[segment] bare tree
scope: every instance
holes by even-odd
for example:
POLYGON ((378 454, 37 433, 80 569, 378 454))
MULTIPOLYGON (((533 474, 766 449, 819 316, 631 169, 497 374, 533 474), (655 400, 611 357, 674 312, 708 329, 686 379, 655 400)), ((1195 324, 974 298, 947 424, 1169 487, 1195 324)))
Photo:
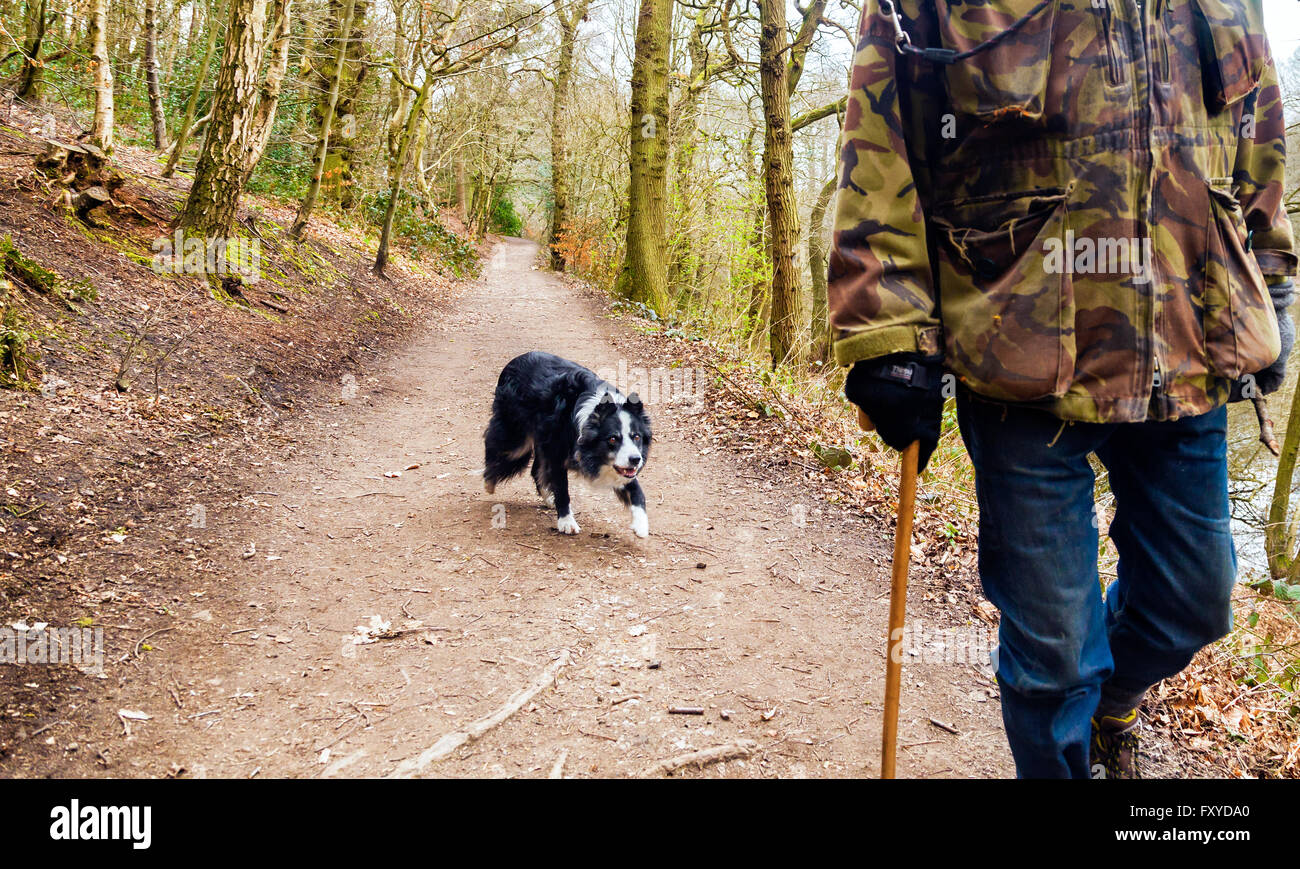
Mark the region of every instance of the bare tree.
POLYGON ((389 197, 373 271, 382 276, 388 260, 393 223, 401 194, 402 178, 417 137, 417 129, 433 88, 442 80, 476 66, 495 53, 510 49, 518 43, 520 24, 534 14, 530 12, 457 42, 452 42, 464 10, 462 0, 454 0, 446 10, 430 6, 417 7, 417 39, 412 48, 416 63, 423 77, 419 84, 406 77, 395 61, 388 69, 394 78, 415 96, 403 122, 390 180, 389 197))

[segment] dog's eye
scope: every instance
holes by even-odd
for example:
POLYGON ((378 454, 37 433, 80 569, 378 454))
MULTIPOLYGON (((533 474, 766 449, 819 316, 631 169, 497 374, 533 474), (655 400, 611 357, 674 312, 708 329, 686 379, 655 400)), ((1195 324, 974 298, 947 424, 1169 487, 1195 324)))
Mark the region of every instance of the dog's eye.
POLYGON ((608 443, 611 445, 616 445, 618 442, 618 438, 613 436, 608 438, 608 443))
POLYGON ((635 442, 639 442, 641 438, 638 434, 634 434, 632 438, 635 442))

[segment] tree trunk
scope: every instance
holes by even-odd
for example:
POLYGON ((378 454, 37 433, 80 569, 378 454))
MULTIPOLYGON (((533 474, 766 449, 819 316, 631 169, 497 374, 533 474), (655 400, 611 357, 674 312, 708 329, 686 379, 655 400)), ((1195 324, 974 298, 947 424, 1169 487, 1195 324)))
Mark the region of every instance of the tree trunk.
POLYGON ((418 190, 422 198, 427 202, 432 200, 432 192, 428 182, 425 155, 428 145, 428 141, 432 131, 429 112, 426 108, 418 122, 413 150, 415 155, 414 178, 418 190))
MULTIPOLYGON (((309 220, 321 187, 339 93, 344 75, 346 42, 340 39, 335 61, 336 70, 330 89, 321 125, 316 154, 313 161, 314 169, 309 187, 289 232, 289 236, 297 240, 301 239, 309 220)), ((355 6, 355 0, 348 0, 344 20, 343 33, 350 32, 355 6)))
POLYGON ((95 100, 92 128, 92 138, 95 144, 106 152, 110 152, 113 144, 114 130, 114 107, 113 78, 107 49, 108 0, 90 0, 89 38, 95 100))
POLYGON ((1298 454, 1300 450, 1300 387, 1294 393, 1276 471, 1274 488, 1265 529, 1266 554, 1270 575, 1273 579, 1282 579, 1289 575, 1295 555, 1295 543, 1289 520, 1292 485, 1298 454))
POLYGON ((408 160, 417 125, 435 80, 430 75, 425 81, 420 89, 403 127, 398 152, 390 179, 389 200, 382 227, 376 259, 373 270, 376 274, 383 276, 387 262, 394 218, 401 192, 401 179, 408 160))
POLYGON ((764 179, 769 220, 769 249, 773 272, 770 291, 770 350, 774 367, 793 361, 798 351, 797 342, 801 323, 798 278, 795 268, 795 249, 798 233, 798 218, 794 199, 792 135, 790 127, 789 76, 786 54, 789 50, 785 0, 761 0, 760 74, 765 123, 764 156, 764 179))
POLYGON ((833 173, 821 190, 811 210, 808 228, 808 252, 812 292, 812 308, 810 324, 811 344, 810 359, 824 363, 830 361, 831 335, 828 318, 828 306, 827 241, 824 228, 825 216, 837 186, 837 178, 833 173))
MULTIPOLYGON (((323 131, 327 114, 339 118, 352 114, 355 108, 354 101, 365 78, 368 67, 365 63, 365 17, 369 0, 329 0, 330 15, 336 26, 326 32, 314 49, 321 60, 313 64, 311 78, 315 94, 315 102, 312 112, 319 131, 323 131)), ((353 165, 354 151, 349 137, 338 135, 338 128, 326 143, 326 155, 322 176, 321 188, 327 197, 348 209, 354 203, 353 180, 353 165)), ((324 136, 318 136, 318 148, 324 136)))
POLYGON ((336 200, 344 211, 350 210, 356 204, 355 161, 358 153, 354 142, 356 103, 369 72, 366 18, 369 8, 369 0, 354 0, 355 9, 349 37, 347 41, 342 83, 335 118, 349 119, 333 138, 332 150, 336 151, 338 166, 334 186, 336 200))
MULTIPOLYGON (((395 169, 401 146, 402 133, 407 120, 411 101, 414 97, 412 91, 401 83, 396 75, 391 80, 386 141, 387 171, 390 182, 395 169)), ((409 78, 411 62, 409 43, 406 36, 404 13, 404 4, 399 0, 394 3, 394 28, 393 63, 402 77, 409 78)))
POLYGON ((231 12, 226 29, 226 45, 214 93, 212 114, 196 168, 194 181, 177 225, 195 237, 228 238, 236 216, 246 168, 245 150, 251 138, 256 117, 259 72, 265 47, 266 0, 231 0, 231 12))
POLYGON ((270 140, 284 79, 287 72, 292 19, 291 14, 291 0, 281 0, 274 30, 271 35, 270 46, 271 60, 258 94, 254 116, 250 127, 249 140, 244 152, 244 170, 241 182, 241 189, 246 186, 270 140))
POLYGON ((563 271, 566 265, 563 254, 557 244, 568 225, 569 167, 567 140, 566 114, 573 67, 577 28, 586 15, 591 0, 578 0, 567 14, 561 9, 557 9, 556 16, 560 29, 560 51, 553 83, 551 144, 552 208, 548 238, 551 266, 554 270, 563 271))
POLYGON ((157 55, 157 0, 145 0, 144 17, 145 41, 145 63, 147 90, 153 135, 156 149, 162 152, 167 146, 166 124, 159 79, 159 67, 157 55))
POLYGON ((675 229, 669 247, 669 287, 678 304, 692 292, 698 258, 694 251, 699 235, 696 216, 704 204, 690 189, 694 174, 698 139, 698 120, 701 103, 709 81, 708 55, 703 39, 703 29, 706 22, 705 11, 699 11, 687 44, 691 62, 690 78, 672 109, 673 164, 671 177, 673 225, 675 229))
POLYGON ((457 157, 454 163, 455 187, 456 204, 461 210, 462 218, 468 219, 469 207, 468 178, 463 158, 457 157))
POLYGON ((668 291, 667 284, 665 222, 666 170, 668 151, 668 60, 673 0, 640 0, 631 85, 631 140, 628 224, 625 257, 615 288, 617 295, 645 304, 661 314, 666 313, 668 291))
POLYGON ((164 25, 162 29, 163 41, 166 45, 161 63, 160 75, 163 82, 167 82, 167 92, 169 96, 174 92, 173 78, 174 74, 174 60, 181 42, 180 3, 172 3, 170 27, 166 23, 169 17, 164 13, 164 25), (170 34, 170 38, 165 37, 170 34))
POLYGON ((41 56, 46 29, 47 11, 47 1, 43 0, 36 4, 28 0, 26 7, 26 36, 23 47, 24 60, 20 82, 16 94, 17 99, 32 102, 39 100, 41 95, 43 66, 41 56))
POLYGON ((172 177, 184 150, 193 125, 198 103, 215 50, 218 31, 217 23, 220 19, 220 11, 215 5, 209 18, 206 46, 197 76, 186 104, 183 118, 180 125, 176 129, 176 138, 161 177, 172 177))

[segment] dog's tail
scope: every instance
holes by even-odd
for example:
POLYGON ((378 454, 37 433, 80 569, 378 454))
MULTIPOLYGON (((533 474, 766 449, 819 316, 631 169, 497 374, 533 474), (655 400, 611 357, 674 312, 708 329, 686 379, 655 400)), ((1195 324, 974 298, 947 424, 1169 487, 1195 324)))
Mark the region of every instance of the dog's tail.
POLYGON ((485 440, 485 465, 482 472, 485 491, 489 494, 494 493, 497 483, 507 480, 523 472, 527 467, 533 456, 533 444, 531 438, 527 438, 521 443, 495 417, 488 429, 485 440))

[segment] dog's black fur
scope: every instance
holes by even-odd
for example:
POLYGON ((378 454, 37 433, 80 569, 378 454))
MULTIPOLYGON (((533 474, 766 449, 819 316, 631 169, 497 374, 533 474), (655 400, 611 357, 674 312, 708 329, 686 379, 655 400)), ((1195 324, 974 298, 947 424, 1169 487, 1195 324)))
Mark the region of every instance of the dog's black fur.
POLYGON ((553 496, 557 514, 557 530, 574 535, 579 529, 572 515, 567 472, 574 470, 590 481, 607 483, 632 513, 634 533, 644 538, 648 532, 644 492, 635 476, 644 465, 651 441, 650 419, 636 393, 626 396, 585 367, 549 353, 529 352, 510 361, 501 372, 494 398, 491 419, 485 432, 484 488, 491 494, 498 483, 518 475, 532 461, 532 474, 539 496, 553 496))

